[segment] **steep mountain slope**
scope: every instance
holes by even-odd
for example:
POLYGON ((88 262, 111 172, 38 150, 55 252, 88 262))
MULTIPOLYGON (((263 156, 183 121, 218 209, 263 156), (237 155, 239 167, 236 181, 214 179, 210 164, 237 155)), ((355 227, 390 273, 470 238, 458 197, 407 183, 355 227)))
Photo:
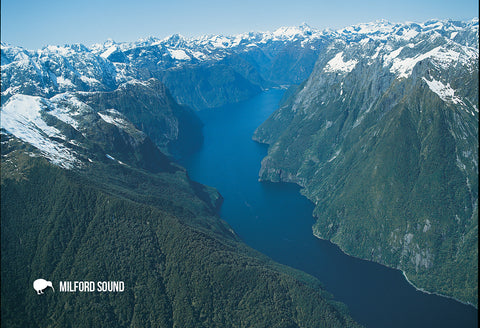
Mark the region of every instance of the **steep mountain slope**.
MULTIPOLYGON (((88 327, 100 324, 104 327, 149 326, 168 327, 178 326, 193 327, 304 327, 321 326, 342 327, 355 325, 340 306, 331 301, 312 278, 276 265, 243 245, 196 195, 191 188, 183 190, 181 183, 188 186, 188 180, 169 174, 161 174, 152 181, 152 176, 139 173, 133 176, 128 170, 118 167, 112 171, 126 180, 134 179, 138 190, 144 191, 146 183, 155 184, 147 189, 154 195, 132 191, 132 180, 128 184, 107 182, 100 185, 91 179, 53 166, 38 158, 33 158, 9 147, 17 141, 5 140, 9 154, 2 159, 9 162, 2 170, 2 325, 10 327, 63 327, 67 326, 88 327), (61 293, 57 291, 39 297, 31 287, 32 281, 40 276, 56 282, 80 280, 101 281, 125 281, 124 293, 61 293), (15 288, 11 288, 11 281, 15 281, 15 288)), ((94 177, 106 179, 103 175, 94 177)))
MULTIPOLYGON (((163 119, 165 113, 144 101, 151 100, 153 105, 160 103, 158 92, 155 96, 148 93, 153 88, 162 91, 162 85, 155 81, 139 84, 127 83, 113 92, 65 93, 46 99, 38 96, 14 95, 2 105, 1 252, 1 305, 2 327, 90 327, 100 325, 104 327, 337 327, 356 326, 341 304, 335 303, 314 278, 275 263, 244 245, 230 227, 215 214, 222 199, 216 191, 191 181, 184 169, 170 161, 140 127, 146 126, 149 120, 163 119), (125 291, 120 293, 81 292, 63 293, 58 288, 59 281, 125 281, 125 291), (32 282, 40 277, 53 281, 56 289, 39 296, 32 287, 32 282)), ((160 135, 160 131, 151 130, 153 136, 160 135)), ((168 136, 170 125, 165 127, 168 136)))
MULTIPOLYGON (((123 128, 128 126, 129 130, 138 130, 135 135, 145 134, 165 153, 169 154, 169 148, 174 151, 179 148, 196 147, 200 145, 202 141, 201 122, 192 110, 176 103, 164 85, 157 80, 151 79, 144 82, 134 80, 121 84, 117 89, 107 92, 70 92, 59 94, 48 99, 42 97, 17 94, 7 100, 3 107, 2 116, 2 126, 8 129, 9 127, 17 131, 31 130, 36 134, 29 137, 27 132, 22 140, 37 144, 43 138, 42 134, 54 136, 63 141, 63 146, 73 149, 80 147, 85 140, 85 135, 80 135, 76 128, 86 128, 91 135, 95 135, 96 131, 87 126, 93 122, 100 122, 101 126, 108 125, 115 125, 121 133, 123 128), (57 131, 67 124, 68 131, 63 134, 57 131), (45 118, 53 127, 49 127, 42 121, 41 117, 45 118), (44 127, 46 131, 35 131, 44 127)), ((108 141, 104 144, 108 148, 108 141)), ((63 155, 60 151, 58 156, 63 155)))
POLYGON ((422 24, 392 24, 384 22, 354 26, 338 32, 339 36, 319 58, 311 76, 255 133, 254 139, 270 144, 268 156, 262 161, 260 179, 295 182, 304 187, 303 193, 316 204, 315 215, 318 219, 313 228, 315 235, 333 241, 350 254, 401 269, 414 284, 426 290, 452 296, 463 301, 477 305, 478 274, 478 19, 471 22, 433 21, 422 24))
POLYGON ((165 153, 184 151, 200 146, 203 140, 202 131, 202 123, 191 109, 177 104, 170 94, 169 90, 160 81, 153 79, 143 82, 134 79, 121 85, 116 90, 109 92, 78 92, 74 95, 81 101, 99 110, 107 111, 113 108, 125 116, 131 122, 142 131, 165 153))

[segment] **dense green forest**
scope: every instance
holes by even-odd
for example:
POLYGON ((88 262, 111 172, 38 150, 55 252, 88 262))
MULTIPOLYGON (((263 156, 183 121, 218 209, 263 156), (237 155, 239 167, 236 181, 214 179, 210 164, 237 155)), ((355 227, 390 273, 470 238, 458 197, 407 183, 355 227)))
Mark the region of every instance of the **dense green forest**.
POLYGON ((190 181, 182 168, 154 173, 114 163, 98 163, 82 170, 65 170, 51 164, 42 158, 33 156, 34 149, 14 138, 2 134, 1 255, 1 318, 3 327, 297 327, 356 327, 343 305, 332 300, 316 279, 298 271, 279 265, 243 244, 231 229, 215 214, 221 198, 215 190, 190 181), (125 281, 125 291, 120 293, 62 293, 57 289, 59 281, 125 281), (44 295, 38 296, 31 283, 40 277, 54 282, 55 292, 47 290, 44 295))
POLYGON ((330 240, 341 247, 348 254, 381 263, 402 270, 417 287, 478 305, 478 113, 473 113, 479 98, 470 92, 478 87, 478 63, 467 76, 465 68, 453 70, 450 75, 457 93, 466 92, 465 103, 446 102, 433 92, 422 76, 436 73, 437 66, 428 63, 418 65, 409 79, 397 79, 389 74, 371 74, 382 69, 382 63, 360 63, 348 76, 324 74, 323 66, 329 57, 319 59, 317 67, 308 81, 297 88, 272 116, 257 129, 254 138, 258 141, 270 144, 268 156, 263 160, 259 178, 265 180, 295 182, 303 187, 302 193, 315 203, 314 215, 318 218, 312 230, 320 238, 330 240), (471 96, 471 112, 466 109, 471 96))

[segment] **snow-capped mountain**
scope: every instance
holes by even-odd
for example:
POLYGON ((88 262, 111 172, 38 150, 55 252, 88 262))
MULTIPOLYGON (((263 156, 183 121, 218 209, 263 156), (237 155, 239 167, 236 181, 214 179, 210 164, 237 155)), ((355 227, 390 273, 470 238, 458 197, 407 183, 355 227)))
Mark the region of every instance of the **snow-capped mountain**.
POLYGON ((171 90, 177 101, 195 108, 214 107, 247 98, 267 87, 279 84, 299 83, 309 75, 324 39, 323 34, 305 25, 297 28, 283 28, 271 33, 247 33, 235 36, 205 36, 189 40, 179 35, 173 35, 162 40, 152 37, 131 43, 117 43, 111 40, 88 48, 82 45, 74 45, 61 47, 51 46, 35 51, 31 51, 8 45, 2 43, 2 101, 17 93, 50 97, 60 92, 71 91, 100 91, 113 90, 121 83, 134 78, 144 80, 154 77, 163 81, 171 90), (293 65, 294 69, 285 69, 285 64, 293 65), (227 80, 232 82, 229 86, 227 80))
POLYGON ((115 88, 118 84, 126 81, 126 77, 120 75, 120 73, 111 62, 93 53, 83 45, 74 45, 61 47, 55 46, 48 46, 41 50, 31 51, 1 43, 2 103, 11 96, 15 94, 24 94, 50 97, 56 94, 67 91, 77 91, 110 90, 115 88))
MULTIPOLYGON (((443 100, 462 104, 463 108, 473 115, 479 111, 475 101, 478 95, 464 86, 461 80, 465 72, 473 73, 478 70, 478 19, 468 23, 448 22, 433 22, 422 24, 390 24, 383 21, 377 24, 362 24, 341 30, 340 36, 333 41, 320 56, 317 63, 315 78, 311 77, 304 89, 300 93, 312 92, 319 89, 319 84, 323 84, 327 79, 332 81, 332 87, 339 89, 334 94, 345 100, 348 82, 342 80, 349 75, 360 75, 359 79, 366 81, 382 76, 383 84, 378 88, 385 88, 396 80, 408 79, 412 74, 416 76, 421 75, 421 80, 425 83, 443 100)), ((322 97, 330 99, 332 95, 328 90, 323 93, 307 95, 301 97, 305 103, 298 103, 294 107, 308 108, 308 103, 322 97)), ((374 97, 381 90, 376 90, 374 97)), ((365 102, 365 107, 370 102, 365 102)))
MULTIPOLYGON (((400 62, 401 58, 422 50, 426 44, 432 44, 442 38, 447 38, 453 42, 469 47, 475 47, 478 20, 463 22, 433 20, 422 24, 413 23, 395 24, 384 21, 351 26, 337 31, 327 30, 321 31, 304 24, 298 27, 282 27, 273 32, 252 32, 231 36, 214 35, 195 38, 185 38, 178 34, 162 39, 151 37, 133 42, 118 43, 112 40, 88 48, 82 45, 50 46, 40 50, 32 51, 2 43, 1 51, 2 73, 2 102, 17 93, 49 97, 65 91, 113 91, 119 84, 132 79, 146 80, 153 77, 165 83, 177 101, 195 108, 215 107, 248 98, 266 88, 278 85, 298 84, 305 80, 313 69, 316 60, 321 53, 340 43, 369 47, 375 44, 379 54, 398 51, 399 58, 388 57, 393 70, 406 74, 412 63, 400 62), (407 49, 399 51, 400 46, 407 49)), ((475 55, 470 52, 466 56, 475 55)))
MULTIPOLYGON (((159 49, 163 56, 167 57, 166 62, 170 59, 177 60, 175 64, 180 66, 187 61, 195 61, 218 60, 224 58, 233 52, 244 51, 248 51, 253 47, 262 47, 266 45, 293 43, 298 43, 303 47, 314 47, 314 42, 325 37, 329 33, 319 31, 312 28, 305 24, 298 27, 282 27, 273 32, 250 32, 232 36, 214 35, 206 35, 196 38, 186 38, 178 34, 175 34, 164 39, 160 39, 153 37, 142 39, 132 43, 117 43, 112 40, 109 40, 103 44, 94 44, 91 49, 94 53, 106 58, 120 52, 128 52, 134 49, 141 49, 146 50, 152 47, 159 49)), ((130 55, 129 59, 134 58, 130 55)))

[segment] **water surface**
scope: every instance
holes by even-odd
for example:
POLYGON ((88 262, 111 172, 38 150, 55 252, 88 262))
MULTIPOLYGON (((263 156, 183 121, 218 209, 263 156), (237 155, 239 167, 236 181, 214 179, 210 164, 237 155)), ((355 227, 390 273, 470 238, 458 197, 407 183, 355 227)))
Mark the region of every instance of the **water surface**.
POLYGON ((247 244, 279 262, 304 271, 318 278, 334 297, 347 305, 353 318, 367 327, 477 327, 478 320, 476 308, 447 298, 423 293, 416 290, 407 282, 400 271, 387 268, 378 264, 348 256, 335 245, 314 237, 312 233, 313 217, 313 204, 299 193, 299 187, 294 184, 258 182, 258 175, 261 161, 267 152, 267 147, 252 141, 253 131, 275 110, 283 94, 282 90, 270 90, 248 101, 211 110, 200 111, 199 115, 204 123, 204 142, 200 150, 181 159, 181 164, 186 167, 191 178, 201 183, 217 188, 224 198, 221 215, 247 244))

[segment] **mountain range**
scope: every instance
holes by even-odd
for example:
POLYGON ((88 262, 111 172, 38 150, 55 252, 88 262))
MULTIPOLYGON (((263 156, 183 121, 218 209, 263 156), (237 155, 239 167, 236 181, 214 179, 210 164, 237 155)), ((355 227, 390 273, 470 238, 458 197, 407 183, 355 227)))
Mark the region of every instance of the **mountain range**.
POLYGON ((315 61, 328 38, 324 34, 305 25, 295 28, 281 28, 274 32, 256 33, 252 32, 236 36, 206 36, 194 39, 187 39, 179 35, 174 35, 162 40, 152 37, 132 43, 117 43, 112 40, 88 48, 80 44, 61 46, 49 46, 40 50, 32 51, 2 43, 1 61, 2 65, 2 102, 17 93, 50 97, 55 94, 68 91, 112 91, 122 83, 135 79, 144 80, 155 78, 163 82, 171 91, 173 96, 178 103, 197 109, 217 107, 247 99, 267 88, 286 84, 299 83, 306 79, 313 68, 315 61))

